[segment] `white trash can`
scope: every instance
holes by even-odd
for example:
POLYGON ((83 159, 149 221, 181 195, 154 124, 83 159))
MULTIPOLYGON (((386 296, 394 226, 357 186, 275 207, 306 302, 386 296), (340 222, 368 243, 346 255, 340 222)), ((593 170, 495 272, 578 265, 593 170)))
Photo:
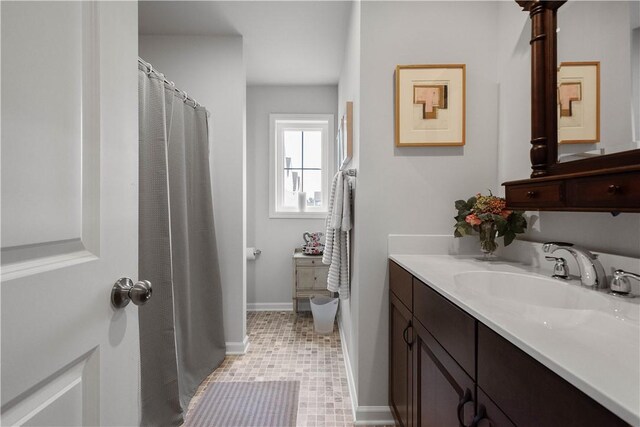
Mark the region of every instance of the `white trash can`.
POLYGON ((310 298, 310 303, 314 324, 315 331, 320 334, 329 334, 333 332, 333 326, 339 302, 337 298, 322 296, 314 296, 310 298))

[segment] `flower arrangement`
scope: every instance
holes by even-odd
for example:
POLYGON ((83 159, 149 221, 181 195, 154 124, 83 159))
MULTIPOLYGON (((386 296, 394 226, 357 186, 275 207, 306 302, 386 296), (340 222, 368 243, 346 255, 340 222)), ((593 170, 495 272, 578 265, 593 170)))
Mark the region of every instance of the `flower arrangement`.
POLYGON ((481 248, 485 254, 492 254, 497 248, 496 237, 504 237, 504 245, 507 246, 512 243, 517 234, 523 233, 528 225, 523 211, 514 211, 506 209, 506 202, 504 198, 495 196, 490 193, 486 196, 479 193, 467 200, 456 200, 455 207, 458 211, 454 228, 454 237, 461 237, 468 235, 472 235, 474 231, 479 233, 481 248))

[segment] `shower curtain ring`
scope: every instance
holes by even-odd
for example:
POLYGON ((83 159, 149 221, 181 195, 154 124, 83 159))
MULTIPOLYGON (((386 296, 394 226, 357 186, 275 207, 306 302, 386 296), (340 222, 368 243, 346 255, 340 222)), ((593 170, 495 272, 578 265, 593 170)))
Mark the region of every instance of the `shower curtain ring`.
POLYGON ((153 70, 154 72, 152 65, 150 64, 146 64, 148 65, 148 69, 146 73, 148 77, 149 76, 153 73, 153 70))
POLYGON ((186 102, 188 99, 188 94, 187 92, 183 92, 183 102, 186 102))

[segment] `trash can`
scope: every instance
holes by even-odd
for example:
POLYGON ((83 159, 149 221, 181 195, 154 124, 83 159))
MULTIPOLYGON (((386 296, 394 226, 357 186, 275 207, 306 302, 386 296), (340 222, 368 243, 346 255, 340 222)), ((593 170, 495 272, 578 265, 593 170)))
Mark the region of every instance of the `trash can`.
POLYGON ((338 298, 322 296, 314 296, 310 298, 310 303, 314 324, 315 331, 320 334, 329 334, 333 332, 333 327, 338 305, 338 298))

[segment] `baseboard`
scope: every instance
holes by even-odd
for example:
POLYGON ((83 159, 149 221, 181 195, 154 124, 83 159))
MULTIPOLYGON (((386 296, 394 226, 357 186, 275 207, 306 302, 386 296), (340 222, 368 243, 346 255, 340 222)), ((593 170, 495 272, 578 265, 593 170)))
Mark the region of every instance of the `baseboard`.
POLYGON ((293 304, 290 302, 285 302, 281 303, 247 303, 247 311, 293 311, 293 304))
POLYGON ((377 425, 392 426, 396 424, 393 416, 390 407, 386 406, 358 406, 358 399, 355 385, 355 381, 348 351, 345 337, 342 326, 341 317, 339 317, 338 325, 340 334, 341 344, 347 377, 350 397, 353 413, 354 425, 363 425, 372 426, 377 425))
POLYGON ((340 336, 342 350, 345 366, 350 397, 353 414, 353 419, 356 420, 357 398, 357 394, 355 385, 355 381, 349 355, 345 337, 342 325, 342 316, 339 315, 338 320, 338 325, 340 336))
POLYGON ((242 355, 246 353, 249 347, 249 341, 248 336, 246 336, 242 342, 226 342, 226 355, 242 355))
POLYGON ((356 413, 354 425, 365 425, 369 426, 376 425, 381 425, 392 426, 396 424, 389 406, 359 406, 356 411, 356 413))

